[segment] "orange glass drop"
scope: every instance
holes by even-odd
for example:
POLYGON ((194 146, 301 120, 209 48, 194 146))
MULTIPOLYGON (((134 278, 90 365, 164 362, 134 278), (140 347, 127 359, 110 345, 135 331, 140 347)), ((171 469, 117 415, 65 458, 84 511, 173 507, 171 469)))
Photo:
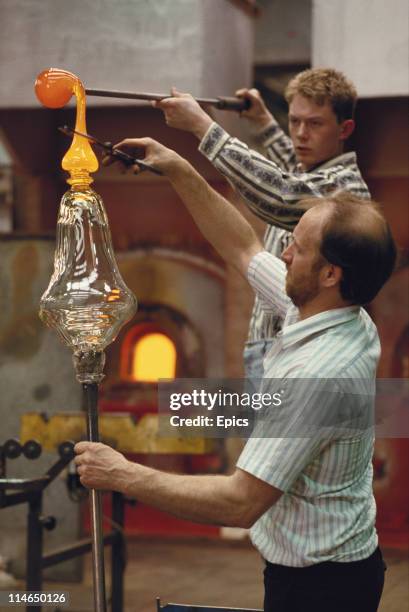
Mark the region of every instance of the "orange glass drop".
MULTIPOLYGON (((85 92, 82 82, 77 76, 65 70, 54 68, 50 68, 40 73, 35 82, 35 93, 40 102, 48 108, 60 108, 68 103, 73 94, 77 97, 77 109, 75 130, 83 133, 87 132, 85 115, 86 111, 85 92)), ((70 147, 62 160, 62 168, 70 173, 70 178, 66 181, 74 187, 88 185, 94 180, 88 174, 97 171, 99 163, 87 138, 75 134, 70 147)))
POLYGON ((60 108, 66 105, 71 98, 74 92, 74 87, 75 83, 78 79, 75 75, 67 71, 60 69, 50 68, 38 74, 35 84, 35 92, 38 99, 43 105, 49 108, 60 108))

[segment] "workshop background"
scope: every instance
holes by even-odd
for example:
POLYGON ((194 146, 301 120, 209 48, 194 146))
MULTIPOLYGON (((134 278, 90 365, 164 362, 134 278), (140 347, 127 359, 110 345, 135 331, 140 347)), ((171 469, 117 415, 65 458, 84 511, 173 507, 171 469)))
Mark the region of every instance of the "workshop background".
MULTIPOLYGON (((56 128, 62 124, 75 125, 75 102, 58 111, 41 108, 32 89, 36 75, 48 66, 63 68, 77 74, 87 88, 166 92, 174 85, 197 96, 233 95, 238 87, 255 85, 285 128, 284 86, 295 73, 310 66, 331 66, 344 71, 356 85, 360 96, 357 112, 357 130, 349 146, 357 151, 359 163, 374 198, 382 203, 401 253, 397 270, 368 310, 379 328, 383 351, 379 371, 380 378, 407 378, 409 374, 409 330, 408 97, 409 93, 408 4, 403 0, 221 0, 70 0, 0 0, 0 83, 0 445, 9 438, 22 438, 22 415, 79 412, 81 387, 75 380, 70 353, 38 318, 38 304, 52 271, 56 219, 60 198, 67 188, 60 163, 69 142, 56 128)), ((242 354, 253 297, 245 282, 217 256, 198 231, 165 179, 146 173, 137 177, 101 167, 95 176, 94 189, 102 196, 108 215, 117 259, 125 282, 139 300, 138 313, 107 350, 106 377, 102 384, 100 408, 103 413, 156 414, 156 379, 165 371, 176 377, 242 377, 242 354), (163 347, 163 363, 158 359, 151 372, 140 374, 137 363, 158 335, 163 347)), ((229 185, 198 152, 194 137, 165 126, 162 113, 143 102, 87 97, 87 129, 101 140, 116 142, 128 136, 150 136, 177 150, 191 161, 211 185, 247 211, 229 185)), ((409 535, 408 439, 378 439, 374 463, 379 532, 382 546, 408 549, 409 535)), ((136 449, 135 456, 148 465, 191 473, 226 472, 233 464, 243 442, 231 439, 226 444, 192 454, 179 449, 136 449)), ((126 534, 154 538, 174 537, 243 538, 243 532, 190 524, 138 505, 126 509, 126 534)), ((57 517, 56 529, 44 532, 46 549, 78 538, 88 526, 83 505, 68 499, 66 476, 58 478, 46 491, 44 513, 57 517)), ((10 561, 9 571, 18 577, 24 575, 27 510, 22 506, 0 510, 0 556, 10 561)), ((22 457, 7 462, 7 476, 25 478, 44 473, 55 457, 51 419, 42 457, 32 460, 22 457)), ((46 576, 61 580, 81 580, 83 562, 78 558, 46 570, 46 576)), ((213 111, 214 117, 231 133, 252 142, 245 122, 233 113, 213 111)), ((246 213, 261 236, 264 223, 246 213)), ((37 433, 24 430, 27 438, 37 433)))

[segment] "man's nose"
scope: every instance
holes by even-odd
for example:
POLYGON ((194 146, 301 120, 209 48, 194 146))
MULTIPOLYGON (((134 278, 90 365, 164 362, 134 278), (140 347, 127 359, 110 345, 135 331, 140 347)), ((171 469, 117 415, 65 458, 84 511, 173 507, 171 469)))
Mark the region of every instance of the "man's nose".
POLYGON ((292 255, 291 252, 291 246, 290 244, 282 253, 281 258, 286 264, 290 264, 291 262, 292 255))
POLYGON ((308 136, 308 129, 306 123, 305 123, 301 121, 298 127, 297 134, 298 137, 304 139, 308 136))

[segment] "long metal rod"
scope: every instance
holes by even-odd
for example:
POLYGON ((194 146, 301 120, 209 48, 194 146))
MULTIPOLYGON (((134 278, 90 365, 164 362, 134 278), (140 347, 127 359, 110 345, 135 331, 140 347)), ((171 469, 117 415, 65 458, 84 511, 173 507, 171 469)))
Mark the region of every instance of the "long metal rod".
MULTIPOLYGON (((153 100, 160 101, 171 96, 171 94, 142 92, 134 92, 113 90, 97 89, 86 88, 85 91, 87 95, 91 95, 103 97, 111 97, 133 99, 148 100, 146 101, 153 100)), ((208 104, 216 104, 220 101, 215 98, 195 98, 199 103, 208 104)))
MULTIPOLYGON (((94 597, 94 608, 95 612, 106 612, 105 570, 104 567, 104 550, 102 520, 102 516, 101 493, 91 488, 90 493, 91 536, 92 542, 93 575, 94 597)), ((88 384, 83 384, 84 403, 87 413, 87 430, 89 442, 99 442, 98 417, 98 385, 95 383, 88 384)))
MULTIPOLYGON (((159 101, 171 97, 171 94, 140 92, 135 92, 111 90, 88 88, 86 88, 85 91, 87 95, 103 97, 130 99, 146 100, 153 101, 151 100, 159 101)), ((216 98, 194 98, 199 104, 212 105, 221 110, 231 110, 238 111, 247 110, 250 106, 250 101, 247 99, 232 97, 221 96, 216 98)))

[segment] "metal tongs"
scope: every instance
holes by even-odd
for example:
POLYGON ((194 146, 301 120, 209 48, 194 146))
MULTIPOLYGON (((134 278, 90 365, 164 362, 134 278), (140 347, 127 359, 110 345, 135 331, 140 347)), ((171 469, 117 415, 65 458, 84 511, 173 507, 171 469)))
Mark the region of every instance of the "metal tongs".
POLYGON ((145 171, 146 170, 158 175, 164 175, 161 171, 141 160, 133 157, 120 149, 116 149, 111 142, 103 142, 91 135, 77 131, 67 125, 58 128, 62 133, 68 136, 71 136, 75 134, 83 137, 89 140, 91 143, 96 145, 101 148, 111 156, 120 160, 127 166, 138 165, 141 171, 145 171))

